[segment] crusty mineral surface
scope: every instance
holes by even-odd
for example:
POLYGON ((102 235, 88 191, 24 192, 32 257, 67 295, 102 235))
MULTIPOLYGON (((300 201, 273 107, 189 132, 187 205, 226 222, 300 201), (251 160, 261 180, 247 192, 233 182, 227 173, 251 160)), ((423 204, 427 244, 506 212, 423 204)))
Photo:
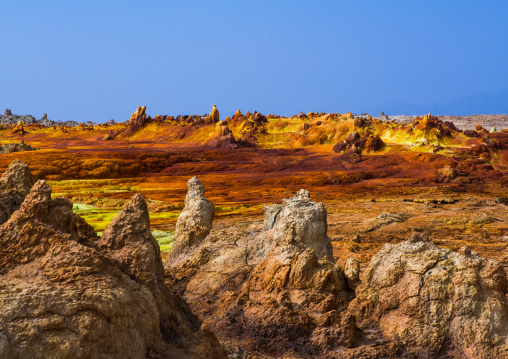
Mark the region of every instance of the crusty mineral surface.
POLYGON ((353 293, 348 291, 343 271, 336 265, 332 263, 326 255, 320 259, 313 248, 306 246, 296 232, 293 225, 282 239, 275 243, 262 262, 254 267, 244 289, 240 292, 226 292, 221 298, 219 307, 214 315, 215 320, 207 322, 215 331, 226 337, 235 336, 240 339, 254 341, 259 349, 274 355, 284 352, 307 356, 320 356, 339 347, 353 346, 357 339, 357 329, 354 318, 346 309, 353 293))
POLYGON ((265 207, 265 211, 264 232, 261 236, 261 240, 255 241, 249 244, 249 262, 254 264, 259 260, 263 258, 270 249, 272 245, 283 239, 289 231, 293 231, 295 235, 295 239, 314 250, 319 259, 326 256, 331 263, 335 262, 332 251, 332 247, 330 239, 327 235, 327 213, 323 204, 315 202, 310 198, 310 194, 302 188, 295 196, 288 199, 283 199, 282 206, 276 205, 265 207))
MULTIPOLYGON (((308 192, 301 190, 294 198, 283 200, 283 204, 265 207, 264 228, 214 228, 209 235, 191 245, 189 241, 182 241, 195 226, 182 226, 179 218, 174 243, 188 243, 177 247, 178 257, 170 255, 165 266, 166 284, 189 302, 190 306, 205 322, 206 326, 219 333, 222 339, 233 338, 241 342, 248 341, 247 347, 253 350, 259 349, 266 353, 279 354, 285 351, 305 355, 316 355, 340 346, 351 346, 356 342, 357 332, 354 318, 346 309, 354 293, 347 286, 343 271, 335 262, 331 250, 331 242, 327 235, 326 212, 323 205, 311 200, 308 192)), ((186 202, 186 209, 189 199, 200 198, 205 190, 199 186, 189 186, 186 202)), ((207 207, 203 206, 192 211, 198 218, 208 213, 207 207)))
POLYGON ((415 235, 409 240, 396 245, 388 244, 374 256, 363 275, 362 282, 356 290, 356 299, 350 304, 349 309, 357 318, 359 325, 365 329, 374 326, 379 328, 385 340, 398 347, 398 352, 408 357, 429 358, 445 357, 460 358, 507 358, 508 315, 506 274, 502 266, 494 261, 481 258, 474 254, 465 246, 459 254, 440 248, 428 241, 424 235, 415 235))
POLYGON ((27 165, 19 160, 14 160, 7 169, 0 179, 0 224, 6 222, 11 215, 17 210, 19 209, 24 199, 29 192, 35 181, 27 165))
POLYGON ((149 231, 146 203, 140 195, 136 195, 110 225, 99 243, 92 228, 72 212, 72 203, 63 198, 51 199, 51 188, 43 181, 37 181, 21 206, 0 229, 0 358, 224 358, 225 354, 214 335, 208 331, 200 329, 200 321, 192 314, 183 300, 177 296, 171 295, 162 280, 163 272, 158 246, 149 231))
POLYGON ((202 243, 203 241, 210 232, 215 212, 213 204, 204 197, 205 190, 204 186, 197 177, 193 177, 187 181, 188 191, 185 201, 185 206, 177 221, 175 232, 175 241, 171 250, 172 263, 174 263, 179 255, 189 250, 190 247, 195 247, 202 243))
POLYGON ((0 189, 13 189, 17 191, 20 195, 24 197, 29 193, 31 188, 35 182, 33 177, 28 166, 24 163, 16 159, 9 166, 0 179, 0 189))

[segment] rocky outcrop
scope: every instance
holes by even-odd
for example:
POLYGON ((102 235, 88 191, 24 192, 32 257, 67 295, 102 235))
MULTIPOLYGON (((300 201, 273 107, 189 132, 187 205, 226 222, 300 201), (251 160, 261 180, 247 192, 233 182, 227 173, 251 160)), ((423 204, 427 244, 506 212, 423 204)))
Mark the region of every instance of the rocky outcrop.
POLYGON ((284 238, 274 244, 262 262, 253 269, 243 291, 239 292, 226 292, 222 297, 218 308, 214 315, 216 320, 208 322, 210 326, 224 337, 236 336, 237 340, 248 340, 255 342, 255 347, 271 355, 296 352, 302 355, 319 356, 338 347, 354 345, 357 339, 357 332, 354 317, 345 309, 352 297, 352 292, 348 291, 343 271, 325 255, 320 260, 314 249, 303 244, 303 240, 297 233, 295 223, 288 230, 284 238))
POLYGON ((13 213, 19 209, 24 199, 29 192, 35 181, 27 165, 19 160, 14 160, 7 169, 0 179, 0 224, 6 222, 13 213))
POLYGON ((13 114, 11 110, 9 109, 5 109, 4 114, 4 116, 0 115, 0 123, 3 123, 11 125, 17 125, 20 121, 25 124, 30 124, 37 123, 37 121, 34 116, 28 115, 24 116, 13 114))
POLYGON ((404 222, 408 220, 410 216, 406 213, 384 213, 376 217, 368 220, 364 222, 363 227, 363 232, 370 232, 393 223, 399 223, 404 222))
POLYGON ((449 139, 452 135, 452 131, 457 131, 454 125, 449 123, 445 123, 429 113, 429 114, 422 117, 415 117, 412 123, 412 127, 407 130, 418 140, 414 142, 418 142, 430 145, 435 145, 446 144, 446 139, 449 139))
POLYGON ((220 121, 216 123, 215 131, 211 138, 204 145, 219 148, 233 149, 238 148, 248 147, 250 144, 247 142, 236 140, 233 134, 229 128, 226 122, 220 121))
POLYGON ((257 241, 254 241, 249 244, 249 263, 256 264, 260 259, 264 258, 266 254, 274 244, 279 242, 287 235, 288 231, 293 231, 296 239, 306 246, 312 248, 320 259, 326 256, 331 263, 335 262, 333 257, 331 241, 327 235, 327 213, 323 204, 314 202, 310 197, 308 192, 302 189, 293 197, 289 199, 283 199, 282 206, 278 205, 273 205, 265 208, 265 213, 264 232, 257 241))
POLYGON ((13 143, 5 144, 3 147, 0 143, 0 153, 3 154, 7 154, 15 152, 29 151, 33 151, 39 149, 26 144, 25 144, 23 140, 19 143, 13 143))
POLYGON ((457 173, 453 167, 449 166, 445 166, 445 167, 438 169, 436 175, 436 182, 439 183, 445 183, 449 182, 453 180, 457 177, 457 173))
POLYGON ((189 221, 188 217, 209 218, 205 202, 191 211, 187 209, 190 199, 201 201, 204 188, 192 184, 198 181, 191 178, 186 201, 186 207, 178 221, 174 246, 165 265, 165 277, 167 285, 185 298, 193 310, 203 319, 205 324, 219 334, 221 339, 248 343, 247 348, 276 355, 287 351, 307 355, 318 355, 343 345, 348 346, 355 344, 357 334, 354 317, 345 310, 354 293, 348 288, 343 271, 334 261, 330 240, 327 235, 326 211, 323 204, 312 201, 307 191, 301 190, 293 197, 283 201, 282 205, 265 206, 265 220, 261 234, 249 228, 214 228, 209 235, 191 243, 187 238, 193 231, 196 220, 189 221))
MULTIPOLYGON (((36 120, 34 116, 30 115, 25 115, 25 116, 13 114, 10 109, 6 109, 3 116, 0 114, 0 123, 3 123, 11 125, 17 125, 20 121, 24 124, 28 125, 37 124, 47 127, 63 125, 62 126, 74 127, 78 126, 78 122, 74 121, 55 121, 48 118, 45 112, 40 119, 36 120)), ((87 121, 87 125, 95 125, 95 122, 87 121)))
POLYGON ((385 148, 385 144, 379 135, 374 135, 371 131, 367 131, 361 134, 357 132, 353 132, 348 134, 343 142, 341 142, 335 145, 332 150, 336 153, 343 153, 350 149, 359 154, 363 152, 368 153, 381 151, 385 148))
POLYGON ((24 124, 23 121, 18 121, 17 125, 14 127, 12 133, 15 134, 22 135, 26 134, 26 132, 24 128, 24 124))
POLYGON ((104 237, 98 242, 93 230, 82 218, 72 213, 72 203, 64 198, 51 199, 51 188, 43 181, 38 181, 32 188, 19 210, 13 214, 7 222, 0 226, 0 301, 2 308, 0 312, 0 358, 161 358, 225 358, 225 353, 212 333, 200 329, 200 321, 192 314, 183 300, 169 292, 162 280, 162 265, 157 244, 149 232, 147 206, 140 195, 136 195, 124 208, 104 233, 104 237))
POLYGON ((218 123, 220 120, 219 112, 216 106, 217 105, 213 105, 212 111, 210 113, 206 118, 207 122, 209 122, 213 124, 218 123))
MULTIPOLYGON (((132 114, 128 124, 127 128, 117 135, 121 137, 128 137, 134 135, 138 130, 142 128, 148 123, 152 120, 151 117, 146 115, 146 106, 142 107, 138 106, 136 111, 132 114)), ((111 132, 108 138, 104 140, 109 140, 115 138, 111 132)))
POLYGON ((175 231, 175 241, 170 254, 172 258, 171 262, 176 263, 178 256, 192 248, 199 246, 210 232, 215 212, 213 204, 204 197, 205 190, 204 186, 196 176, 187 181, 188 190, 185 201, 185 206, 178 218, 175 231))
POLYGON ((360 262, 357 260, 353 258, 348 258, 344 266, 344 274, 346 278, 348 286, 352 289, 355 289, 360 282, 360 262))
POLYGON ((255 111, 253 115, 247 111, 246 115, 243 115, 239 109, 231 118, 227 123, 231 123, 239 128, 241 136, 240 140, 253 146, 256 144, 258 135, 266 133, 266 124, 268 123, 268 119, 263 115, 255 111))
POLYGON ((28 166, 24 163, 16 159, 11 163, 7 169, 0 178, 0 189, 4 190, 9 189, 13 189, 17 191, 21 196, 25 197, 29 193, 31 188, 35 182, 32 174, 28 166))
POLYGON ((501 265, 493 261, 480 258, 465 247, 458 254, 438 247, 428 241, 425 235, 414 235, 410 240, 396 245, 388 244, 373 257, 363 275, 362 283, 356 289, 356 298, 349 306, 350 311, 355 314, 361 327, 365 329, 375 326, 379 328, 382 335, 382 341, 389 342, 398 348, 398 356, 425 358, 445 357, 462 358, 506 358, 506 348, 508 344, 508 314, 506 273, 501 265))

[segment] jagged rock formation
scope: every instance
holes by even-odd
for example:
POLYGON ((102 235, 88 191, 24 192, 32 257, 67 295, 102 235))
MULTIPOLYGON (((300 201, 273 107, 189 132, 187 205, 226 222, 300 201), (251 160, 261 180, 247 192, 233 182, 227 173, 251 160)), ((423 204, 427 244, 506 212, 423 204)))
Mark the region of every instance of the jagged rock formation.
MULTIPOLYGON (((385 148, 385 144, 379 135, 374 135, 371 131, 366 131, 361 134, 357 132, 353 132, 348 134, 343 142, 341 142, 335 145, 332 150, 336 153, 343 153, 348 150, 352 149, 355 153, 360 154, 363 152, 367 153, 380 151, 385 148)), ((367 121, 362 119, 358 118, 354 121, 356 126, 356 120, 367 121)), ((360 127, 365 123, 361 122, 357 127, 360 127)))
POLYGON ((30 124, 37 123, 36 118, 30 115, 23 116, 14 114, 13 115, 11 110, 9 109, 5 109, 3 117, 1 114, 0 117, 0 123, 3 123, 11 125, 16 125, 20 122, 22 122, 26 124, 30 124))
POLYGON ((214 104, 211 112, 207 117, 208 122, 214 123, 218 123, 220 120, 219 112, 215 104, 214 104))
POLYGON ((357 260, 353 258, 348 258, 344 266, 344 274, 346 278, 348 286, 352 289, 355 289, 360 282, 360 262, 357 260))
POLYGON ((425 235, 415 235, 409 240, 396 245, 388 244, 374 256, 362 277, 362 282, 356 289, 356 298, 349 306, 350 311, 356 315, 360 328, 379 327, 383 337, 380 341, 389 342, 397 348, 398 356, 425 358, 445 357, 462 358, 507 358, 506 349, 508 342, 508 306, 506 298, 507 289, 506 274, 502 266, 496 262, 478 257, 465 246, 459 254, 437 247, 428 241, 425 235))
POLYGON ((39 149, 26 144, 25 144, 23 140, 19 143, 13 143, 5 144, 3 147, 0 143, 0 154, 7 154, 15 152, 29 151, 33 151, 39 149))
POLYGON ((6 222, 15 211, 19 209, 24 199, 29 192, 35 181, 27 165, 19 160, 14 160, 7 169, 0 179, 0 224, 6 222))
POLYGON ((22 135, 26 134, 26 132, 24 128, 24 124, 23 121, 18 121, 17 125, 14 127, 12 133, 15 134, 22 135))
POLYGON ((196 218, 211 218, 205 201, 201 206, 195 205, 191 212, 188 208, 189 198, 197 198, 201 202, 204 189, 190 185, 182 220, 178 220, 175 243, 166 263, 166 283, 189 302, 191 308, 205 320, 206 325, 221 334, 222 339, 233 338, 240 341, 249 340, 248 347, 279 354, 285 350, 312 355, 343 345, 353 345, 357 335, 354 319, 345 309, 353 294, 348 288, 342 269, 336 264, 332 253, 330 240, 327 235, 326 212, 323 204, 312 201, 307 191, 303 190, 282 204, 265 207, 264 231, 260 234, 234 228, 215 229, 207 236, 202 236, 193 246, 187 238, 194 233, 196 218))
POLYGON ((266 254, 274 244, 279 242, 287 235, 288 231, 294 232, 294 238, 303 244, 313 249, 319 258, 326 256, 331 263, 335 262, 333 255, 331 242, 327 235, 327 213, 323 204, 314 202, 310 197, 308 192, 302 189, 292 198, 282 200, 282 205, 273 205, 265 208, 265 213, 264 232, 261 236, 260 240, 249 243, 249 263, 256 263, 260 258, 264 258, 266 254))
POLYGON ((204 145, 219 148, 223 148, 232 149, 246 147, 250 144, 243 141, 236 140, 233 134, 229 128, 226 122, 222 121, 216 123, 215 132, 211 138, 204 145))
POLYGON ((241 135, 241 141, 246 143, 255 144, 257 140, 257 136, 260 134, 266 133, 266 129, 265 126, 268 122, 267 118, 263 115, 257 112, 257 111, 253 114, 247 111, 246 115, 243 115, 241 111, 237 109, 237 112, 231 117, 230 121, 225 121, 227 124, 231 123, 239 127, 241 135))
POLYGON ((142 107, 138 106, 136 111, 131 115, 128 126, 121 134, 122 137, 127 137, 132 135, 137 132, 137 131, 148 123, 151 119, 151 117, 146 115, 146 106, 142 107))
POLYGON ((417 138, 420 143, 427 144, 436 145, 443 144, 446 139, 451 137, 451 131, 455 131, 457 130, 454 125, 450 122, 444 122, 440 120, 435 116, 429 114, 422 117, 416 117, 412 123, 412 127, 407 130, 417 138))
POLYGON ((186 251, 191 247, 195 247, 201 244, 205 238, 210 233, 215 212, 213 204, 204 197, 205 190, 204 186, 196 176, 187 181, 188 190, 185 201, 185 206, 177 220, 175 235, 175 241, 172 248, 171 255, 174 259, 180 254, 186 251))
POLYGON ((72 203, 64 198, 51 199, 51 188, 43 181, 38 181, 33 187, 18 211, 13 214, 7 222, 0 226, 0 299, 2 307, 0 314, 0 358, 188 358, 226 358, 225 354, 214 335, 208 331, 199 329, 200 323, 180 298, 170 294, 162 279, 163 271, 158 246, 150 233, 146 204, 140 195, 134 196, 108 228, 99 243, 92 228, 80 217, 72 213, 72 203))
POLYGON ((293 352, 309 355, 318 355, 341 346, 353 346, 358 338, 354 317, 345 309, 353 294, 347 290, 343 271, 331 262, 326 255, 319 259, 314 249, 306 246, 292 224, 286 233, 285 237, 274 245, 261 263, 254 268, 242 292, 226 292, 222 297, 218 308, 214 315, 216 319, 208 325, 226 337, 236 336, 240 338, 253 340, 257 348, 271 354, 293 352))

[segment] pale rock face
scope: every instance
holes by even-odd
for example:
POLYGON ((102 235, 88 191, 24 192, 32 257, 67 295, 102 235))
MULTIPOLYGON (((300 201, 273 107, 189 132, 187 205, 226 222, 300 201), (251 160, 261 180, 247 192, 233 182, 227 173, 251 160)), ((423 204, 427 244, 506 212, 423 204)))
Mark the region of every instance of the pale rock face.
POLYGON ((348 291, 343 272, 338 265, 333 264, 326 255, 319 259, 314 249, 303 244, 295 233, 293 224, 283 239, 274 244, 263 261, 254 267, 244 289, 241 293, 226 292, 222 297, 216 313, 215 329, 227 336, 236 330, 237 323, 242 323, 242 331, 244 336, 259 343, 266 343, 268 350, 279 342, 293 347, 298 343, 322 349, 330 349, 340 346, 353 346, 357 339, 357 329, 353 316, 346 310, 347 304, 351 298, 351 292, 348 291), (270 332, 269 336, 264 334, 268 327, 270 332))
POLYGON ((462 253, 456 253, 438 247, 431 243, 423 236, 415 235, 408 241, 395 245, 388 244, 373 257, 364 274, 362 282, 356 289, 356 298, 349 306, 350 311, 357 316, 362 326, 378 325, 384 337, 393 342, 397 342, 409 355, 420 357, 435 357, 446 353, 452 357, 471 358, 505 358, 508 334, 508 315, 506 274, 502 266, 496 262, 478 257, 467 248, 463 248, 462 253))
POLYGON ((347 280, 347 284, 351 289, 355 289, 358 284, 359 284, 360 280, 360 262, 357 260, 353 258, 348 258, 348 259, 345 264, 344 269, 344 273, 347 280))
POLYGON ((272 229, 275 224, 278 215, 282 209, 283 208, 282 206, 277 204, 272 204, 274 205, 266 206, 266 204, 263 208, 264 214, 264 223, 263 230, 266 231, 272 229))
POLYGON ((265 233, 263 233, 259 241, 253 242, 250 248, 249 259, 253 264, 265 256, 272 246, 274 244, 280 241, 287 235, 288 231, 292 231, 299 242, 313 249, 319 258, 326 256, 331 263, 336 263, 333 257, 331 241, 327 234, 327 213, 323 204, 314 202, 307 191, 302 189, 295 196, 288 199, 283 199, 282 206, 274 205, 265 207, 265 220, 264 225, 265 233))
MULTIPOLYGON (((343 271, 333 260, 330 240, 326 235, 326 211, 323 205, 311 200, 308 192, 302 190, 295 197, 283 201, 283 205, 265 206, 264 230, 259 234, 260 226, 253 230, 242 228, 213 229, 210 234, 195 246, 186 246, 176 259, 171 254, 165 265, 165 278, 168 285, 188 300, 192 309, 201 315, 207 325, 224 338, 233 337, 263 346, 263 350, 274 350, 273 346, 282 345, 296 350, 305 345, 322 350, 355 344, 358 335, 354 317, 346 310, 353 293, 347 286, 343 271)), ((190 187, 186 202, 186 208, 204 193, 204 188, 197 183, 190 187)), ((184 230, 178 234, 184 238, 184 230)), ((179 224, 176 228, 185 228, 179 224)))
POLYGON ((9 166, 0 179, 0 190, 13 189, 17 191, 20 195, 25 196, 29 193, 31 188, 35 182, 34 178, 30 171, 29 167, 24 163, 16 159, 9 166))
POLYGON ((0 224, 6 222, 11 215, 17 210, 19 209, 24 199, 29 192, 35 182, 35 181, 27 165, 19 160, 14 160, 7 169, 0 179, 0 224))
POLYGON ((210 232, 215 212, 213 204, 204 197, 205 188, 197 177, 193 177, 187 182, 188 192, 185 201, 185 206, 180 215, 177 221, 175 232, 175 239, 170 256, 174 259, 180 254, 184 252, 190 247, 194 247, 202 243, 203 241, 210 232))
POLYGON ((51 199, 51 188, 43 181, 37 181, 21 206, 0 228, 0 312, 0 357, 7 359, 22 358, 156 358, 182 357, 197 358, 225 358, 225 353, 212 333, 199 329, 200 323, 178 296, 171 295, 161 279, 162 264, 157 253, 157 245, 149 233, 147 205, 140 195, 136 195, 112 223, 98 247, 94 231, 82 218, 72 213, 72 203, 63 198, 51 199))

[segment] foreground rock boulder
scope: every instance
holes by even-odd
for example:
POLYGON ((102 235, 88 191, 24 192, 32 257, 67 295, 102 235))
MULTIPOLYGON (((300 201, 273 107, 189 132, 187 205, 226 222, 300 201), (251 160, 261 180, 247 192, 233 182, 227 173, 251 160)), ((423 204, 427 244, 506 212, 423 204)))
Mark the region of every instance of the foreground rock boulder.
POLYGON ((310 194, 302 188, 294 197, 282 200, 282 205, 275 204, 265 208, 264 232, 260 239, 249 244, 249 261, 255 264, 257 260, 264 258, 273 245, 279 242, 286 236, 288 232, 294 232, 294 239, 313 249, 319 258, 326 256, 331 263, 335 262, 332 251, 332 247, 330 239, 327 235, 327 213, 323 204, 315 202, 310 198, 310 194))
POLYGON ((506 358, 508 345, 508 307, 506 297, 507 289, 506 274, 502 266, 496 262, 478 257, 465 246, 459 254, 437 247, 428 241, 424 235, 415 235, 408 241, 395 245, 388 244, 374 256, 362 277, 362 282, 356 289, 356 299, 350 304, 349 309, 357 318, 361 327, 366 330, 375 327, 379 328, 382 337, 381 341, 389 342, 396 350, 397 356, 424 358, 448 357, 453 358, 506 358))
POLYGON ((14 160, 7 169, 0 179, 0 224, 5 223, 15 211, 19 209, 24 199, 29 192, 35 181, 27 165, 19 160, 14 160))
POLYGON ((348 289, 342 269, 332 263, 326 255, 319 259, 314 249, 305 245, 292 226, 284 238, 275 244, 261 263, 254 267, 242 291, 236 292, 228 291, 221 297, 220 304, 214 315, 215 319, 208 321, 208 325, 222 337, 229 338, 233 337, 242 342, 255 342, 250 346, 270 355, 278 355, 292 353, 297 357, 304 356, 319 357, 342 346, 350 347, 356 343, 358 335, 354 317, 346 309, 353 295, 348 289))
POLYGON ((51 188, 43 181, 37 181, 21 206, 0 229, 0 307, 0 358, 225 358, 224 351, 213 334, 200 328, 200 321, 192 314, 183 299, 171 294, 162 281, 163 271, 157 244, 149 232, 147 206, 140 195, 136 195, 113 221, 99 242, 91 227, 72 211, 72 203, 63 198, 51 199, 51 188))
MULTIPOLYGON (((304 190, 281 204, 265 207, 265 219, 263 228, 214 227, 209 234, 196 241, 187 240, 194 231, 196 220, 188 220, 190 213, 192 218, 210 218, 207 206, 202 197, 203 190, 196 191, 194 185, 189 185, 185 208, 178 222, 175 235, 176 253, 170 254, 165 265, 167 285, 186 299, 192 309, 204 320, 204 324, 218 334, 220 339, 227 343, 243 343, 248 350, 271 355, 293 353, 297 356, 320 355, 341 346, 350 346, 354 344, 358 335, 354 318, 346 309, 354 293, 348 288, 343 271, 334 261, 330 239, 327 235, 326 211, 323 204, 312 201, 308 192, 304 190), (188 198, 196 198, 204 204, 187 213, 188 198)), ((195 185, 197 180, 190 179, 195 185)))

